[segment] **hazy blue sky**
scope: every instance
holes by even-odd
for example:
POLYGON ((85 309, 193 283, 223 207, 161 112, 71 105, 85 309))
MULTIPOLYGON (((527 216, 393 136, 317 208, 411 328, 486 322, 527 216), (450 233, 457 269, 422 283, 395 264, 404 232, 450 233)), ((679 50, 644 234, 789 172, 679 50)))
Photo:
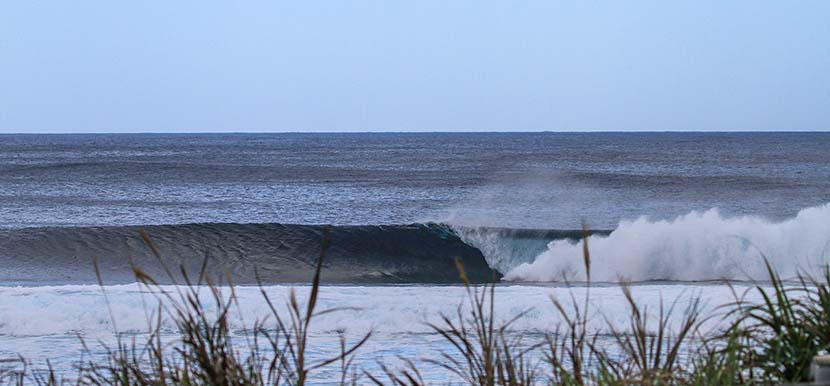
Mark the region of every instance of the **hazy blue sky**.
POLYGON ((389 131, 676 130, 830 130, 830 1, 570 1, 301 1, 200 1, 25 0, 0 3, 0 132, 185 131, 389 131))

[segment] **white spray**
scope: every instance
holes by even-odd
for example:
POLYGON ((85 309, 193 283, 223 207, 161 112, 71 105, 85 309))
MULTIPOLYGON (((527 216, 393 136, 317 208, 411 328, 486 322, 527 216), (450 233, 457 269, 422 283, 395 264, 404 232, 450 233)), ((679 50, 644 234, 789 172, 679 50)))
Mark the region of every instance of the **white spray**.
MULTIPOLYGON (((616 281, 622 279, 638 281, 653 280, 678 280, 683 281, 729 279, 763 279, 767 277, 763 262, 765 256, 784 278, 794 276, 799 269, 810 271, 827 264, 828 250, 830 246, 830 203, 821 206, 803 209, 793 218, 780 222, 771 222, 755 216, 724 218, 715 208, 704 212, 692 212, 669 221, 651 221, 646 216, 633 221, 624 221, 608 236, 593 235, 587 240, 590 248, 592 281, 616 281)), ((506 274, 505 279, 515 281, 539 281, 586 280, 583 264, 582 244, 561 240, 548 243, 548 249, 531 262, 519 265, 506 274)))

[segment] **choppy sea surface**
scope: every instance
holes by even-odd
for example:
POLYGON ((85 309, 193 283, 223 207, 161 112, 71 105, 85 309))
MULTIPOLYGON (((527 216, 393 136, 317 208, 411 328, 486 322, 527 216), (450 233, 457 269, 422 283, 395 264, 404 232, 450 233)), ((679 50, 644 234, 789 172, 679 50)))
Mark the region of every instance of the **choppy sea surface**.
POLYGON ((830 202, 830 133, 553 133, 365 134, 284 134, 0 135, 0 226, 8 228, 59 225, 133 225, 214 222, 330 224, 398 224, 431 220, 473 225, 532 228, 578 228, 583 220, 598 229, 611 229, 621 220, 644 216, 667 219, 693 211, 719 208, 724 215, 758 215, 776 220, 793 216, 801 209, 830 202))
MULTIPOLYGON (((165 225, 170 235, 186 235, 192 223, 225 223, 205 228, 206 240, 247 231, 267 232, 271 224, 330 224, 355 237, 348 245, 368 245, 385 232, 401 232, 401 224, 436 224, 405 238, 415 245, 437 245, 455 236, 482 255, 487 264, 505 276, 497 292, 497 314, 504 320, 527 309, 533 310, 517 324, 518 333, 541 334, 553 330, 558 320, 548 297, 567 295, 568 290, 556 282, 585 280, 579 240, 556 236, 584 225, 606 231, 588 238, 592 253, 592 278, 603 285, 591 290, 598 321, 623 322, 622 293, 613 283, 623 278, 640 282, 634 293, 646 304, 698 296, 712 307, 732 299, 730 291, 717 280, 763 280, 763 255, 785 276, 826 264, 830 242, 830 133, 478 133, 364 134, 0 135, 0 236, 3 277, 16 277, 14 262, 43 264, 44 275, 34 286, 0 282, 0 359, 20 353, 39 364, 48 359, 61 371, 69 374, 82 348, 76 335, 111 343, 115 329, 139 335, 146 323, 140 288, 134 284, 106 286, 113 317, 108 312, 101 288, 60 279, 85 259, 79 246, 106 242, 95 238, 128 226, 165 225), (35 240, 48 246, 40 257, 37 249, 14 249, 35 240), (74 247, 72 256, 59 255, 66 244, 74 247)), ((320 354, 337 349, 339 333, 355 337, 369 329, 377 332, 356 363, 375 370, 379 359, 433 357, 448 349, 425 326, 441 313, 453 313, 464 297, 460 287, 412 283, 380 286, 357 281, 351 285, 325 286, 321 295, 326 305, 354 307, 350 314, 327 317, 315 324, 320 354)), ((241 289, 241 315, 255 315, 264 305, 257 289, 241 289)), ((244 237, 234 245, 238 264, 249 265, 244 237)), ((277 298, 286 296, 288 286, 273 283, 266 289, 277 298)), ((426 369, 428 378, 440 382, 448 375, 437 367, 426 369)), ((383 254, 372 257, 371 267, 382 266, 383 254)), ((250 317, 235 327, 243 332, 250 317)), ((104 250, 117 251, 112 239, 104 250)), ((173 339, 176 332, 168 328, 166 338, 173 339)), ((29 264, 26 273, 41 271, 29 264)))

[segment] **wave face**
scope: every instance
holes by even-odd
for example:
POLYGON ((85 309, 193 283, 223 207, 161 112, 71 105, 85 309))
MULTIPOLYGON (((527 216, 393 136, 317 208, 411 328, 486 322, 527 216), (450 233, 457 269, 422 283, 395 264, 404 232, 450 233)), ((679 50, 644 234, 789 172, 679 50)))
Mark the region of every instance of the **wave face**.
MULTIPOLYGON (((616 281, 621 279, 638 281, 667 280, 687 281, 729 279, 763 279, 767 277, 763 261, 764 256, 783 277, 793 277, 799 269, 810 271, 827 264, 830 247, 830 204, 803 209, 793 218, 779 222, 772 222, 753 216, 725 218, 715 209, 702 212, 694 211, 669 221, 652 221, 645 217, 623 222, 609 235, 593 235, 587 239, 591 255, 591 273, 593 281, 616 281)), ((539 281, 586 280, 585 270, 583 266, 582 243, 565 240, 555 240, 548 244, 547 249, 530 262, 521 264, 506 272, 505 279, 515 281, 539 281)))
MULTIPOLYGON (((311 280, 314 264, 320 253, 323 233, 327 231, 330 245, 325 258, 322 279, 324 283, 458 283, 459 278, 454 259, 461 259, 471 280, 477 282, 497 280, 502 276, 490 268, 479 250, 466 244, 447 226, 439 224, 423 224, 380 226, 335 226, 268 224, 199 224, 143 226, 167 264, 176 273, 181 265, 195 277, 206 258, 208 271, 213 278, 229 276, 238 284, 256 284, 258 276, 264 284, 283 283, 306 283, 311 280)), ((104 281, 109 284, 134 282, 130 259, 160 282, 171 282, 162 266, 139 236, 139 227, 71 227, 19 229, 0 232, 0 282, 7 284, 88 284, 97 282, 91 259, 97 258, 104 281)))

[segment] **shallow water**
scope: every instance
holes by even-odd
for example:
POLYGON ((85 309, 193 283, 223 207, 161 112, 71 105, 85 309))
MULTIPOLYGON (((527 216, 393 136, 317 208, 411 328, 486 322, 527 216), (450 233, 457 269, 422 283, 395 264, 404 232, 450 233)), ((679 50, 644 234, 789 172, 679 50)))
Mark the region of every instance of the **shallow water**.
MULTIPOLYGON (((114 345, 116 328, 128 340, 134 338, 140 342, 147 330, 149 311, 159 299, 136 284, 101 288, 96 286, 0 287, 0 358, 12 358, 18 353, 42 366, 47 359, 61 374, 71 377, 82 352, 79 336, 88 342, 93 357, 102 357, 104 352, 99 343, 114 345)), ((369 343, 360 349, 355 366, 375 374, 379 372, 378 361, 399 367, 402 363, 399 357, 416 360, 426 358, 439 359, 442 352, 453 353, 451 346, 433 333, 427 323, 438 323, 440 314, 454 315, 465 298, 464 288, 459 286, 325 286, 321 289, 318 310, 337 307, 350 309, 314 318, 310 358, 321 358, 338 352, 341 333, 353 342, 369 331, 374 333, 369 343)), ((569 303, 571 294, 581 304, 589 292, 590 331, 600 334, 608 333, 610 326, 623 329, 629 321, 627 306, 621 289, 613 284, 590 288, 536 285, 499 285, 496 292, 495 314, 498 321, 506 321, 521 313, 527 313, 512 325, 511 334, 522 335, 528 344, 543 339, 544 334, 554 332, 561 318, 551 303, 552 296, 569 303)), ((667 308, 674 307, 673 322, 678 322, 693 299, 700 298, 704 314, 718 314, 718 306, 734 300, 731 290, 724 285, 660 284, 640 284, 632 288, 639 306, 651 308, 653 319, 662 300, 667 308)), ((243 348, 247 341, 244 333, 258 320, 264 320, 270 313, 257 287, 239 287, 236 291, 239 303, 229 319, 238 342, 243 348)), ((445 369, 419 361, 423 374, 428 380, 441 381, 451 378, 445 369)), ((282 308, 291 286, 268 286, 264 290, 282 308)), ((162 335, 165 340, 175 339, 176 333, 171 318, 162 319, 162 335)), ((705 331, 717 331, 725 325, 718 317, 705 324, 705 331)), ((333 367, 319 374, 318 382, 338 374, 337 368, 333 367)), ((296 287, 301 303, 307 294, 309 287, 296 287)), ((175 291, 174 287, 168 285, 164 290, 175 291)), ((540 351, 531 356, 540 360, 540 351)), ((739 291, 749 287, 737 285, 739 291)))

